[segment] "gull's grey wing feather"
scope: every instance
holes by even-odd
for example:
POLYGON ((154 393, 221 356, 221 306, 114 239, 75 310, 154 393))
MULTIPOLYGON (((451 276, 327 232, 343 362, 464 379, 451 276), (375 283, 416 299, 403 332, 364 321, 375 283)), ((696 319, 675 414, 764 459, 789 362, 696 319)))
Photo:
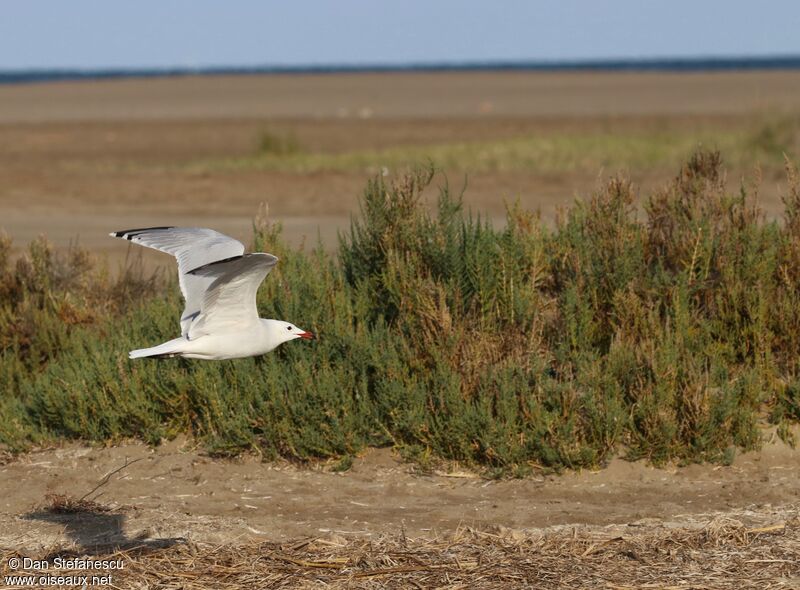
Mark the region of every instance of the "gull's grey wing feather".
POLYGON ((185 308, 180 321, 182 334, 186 335, 193 320, 199 315, 206 291, 215 278, 189 272, 211 263, 240 256, 244 253, 244 244, 217 231, 204 228, 153 227, 147 228, 126 230, 110 233, 111 236, 129 240, 134 243, 173 255, 177 261, 180 288, 185 300, 185 308))
POLYGON ((192 324, 187 336, 191 339, 203 333, 213 332, 217 327, 229 328, 233 326, 245 327, 259 320, 256 304, 256 293, 261 283, 278 262, 278 258, 268 253, 250 253, 230 259, 213 262, 190 272, 191 276, 202 277, 212 281, 206 291, 201 306, 200 314, 192 324))

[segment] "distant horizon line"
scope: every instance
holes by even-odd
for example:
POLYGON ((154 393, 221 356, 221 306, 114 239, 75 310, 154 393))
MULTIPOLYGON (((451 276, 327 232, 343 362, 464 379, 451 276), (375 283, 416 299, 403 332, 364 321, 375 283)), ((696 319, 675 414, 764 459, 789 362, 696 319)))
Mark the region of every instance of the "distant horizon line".
POLYGON ((309 74, 364 73, 519 71, 543 72, 578 71, 683 72, 800 69, 800 54, 764 56, 716 56, 582 59, 558 60, 473 60, 467 61, 411 62, 404 64, 378 63, 350 64, 346 63, 326 65, 317 64, 299 65, 209 66, 119 67, 80 68, 73 67, 0 69, 0 84, 59 81, 135 78, 149 78, 214 75, 309 74))

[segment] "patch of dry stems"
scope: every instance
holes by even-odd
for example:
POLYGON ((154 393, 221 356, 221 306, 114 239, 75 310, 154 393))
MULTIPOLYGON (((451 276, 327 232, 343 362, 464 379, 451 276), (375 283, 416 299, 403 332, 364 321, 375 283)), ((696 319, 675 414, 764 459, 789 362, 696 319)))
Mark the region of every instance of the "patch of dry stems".
MULTIPOLYGON (((655 525, 586 529, 565 527, 529 532, 502 529, 477 530, 466 526, 447 536, 430 539, 412 539, 400 534, 373 539, 312 538, 286 543, 256 543, 233 546, 207 546, 188 541, 168 548, 100 552, 91 558, 124 559, 125 569, 114 574, 115 588, 170 589, 347 588, 383 589, 394 588, 470 588, 493 589, 518 588, 716 588, 796 588, 800 582, 800 522, 797 518, 753 526, 722 516, 699 527, 674 528, 655 525)), ((0 563, 4 564, 17 553, 4 551, 0 563)))

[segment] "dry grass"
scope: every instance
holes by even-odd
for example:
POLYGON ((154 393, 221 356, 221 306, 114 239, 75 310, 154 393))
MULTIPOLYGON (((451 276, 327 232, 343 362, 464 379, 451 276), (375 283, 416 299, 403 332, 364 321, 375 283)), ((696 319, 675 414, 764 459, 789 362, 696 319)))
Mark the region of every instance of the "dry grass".
POLYGON ((83 498, 79 499, 66 494, 49 493, 45 497, 45 503, 39 508, 43 512, 62 514, 95 513, 101 513, 112 511, 110 507, 100 504, 92 500, 83 498))
MULTIPOLYGON (((253 588, 525 588, 796 588, 800 578, 800 522, 795 518, 754 526, 727 517, 715 519, 700 527, 630 526, 612 529, 575 529, 567 527, 526 533, 504 529, 485 531, 464 528, 447 537, 430 540, 406 538, 403 533, 374 540, 340 538, 310 539, 285 544, 267 543, 238 546, 202 546, 190 542, 163 549, 134 549, 91 558, 123 559, 126 567, 112 576, 115 587, 126 588, 238 589, 253 588)), ((3 551, 1 564, 17 553, 3 551)))

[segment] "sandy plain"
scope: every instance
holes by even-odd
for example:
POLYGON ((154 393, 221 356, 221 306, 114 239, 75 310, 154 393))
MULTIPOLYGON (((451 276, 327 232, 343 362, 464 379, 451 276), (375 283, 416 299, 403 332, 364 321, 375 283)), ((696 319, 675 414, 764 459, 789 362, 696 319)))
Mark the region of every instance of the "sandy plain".
MULTIPOLYGON (((250 221, 263 201, 294 243, 320 236, 326 244, 335 245, 337 230, 346 227, 368 177, 380 172, 396 173, 425 159, 436 146, 495 145, 521 140, 546 141, 558 137, 613 136, 647 137, 676 131, 689 140, 688 148, 648 166, 625 166, 625 158, 614 160, 646 192, 674 175, 694 137, 713 140, 721 134, 748 130, 766 117, 779 118, 795 112, 800 94, 800 72, 692 73, 569 73, 479 72, 316 75, 223 76, 69 82, 0 86, 0 226, 11 235, 18 249, 43 232, 61 249, 76 241, 117 261, 126 249, 106 236, 109 230, 164 224, 208 224, 244 239, 250 234, 250 221), (257 156, 264 134, 294 142, 303 153, 284 166, 279 156, 257 156), (408 161, 387 170, 380 163, 390 150, 408 150, 408 161), (322 165, 296 168, 302 157, 323 159, 322 165), (348 153, 362 156, 350 163, 348 153)), ((460 166, 457 158, 441 168, 452 186, 459 187, 468 179, 465 206, 501 221, 506 201, 516 200, 548 217, 619 170, 605 165, 601 157, 581 163, 557 162, 552 168, 480 166, 480 159, 460 166)), ((780 179, 768 178, 761 188, 766 209, 778 210, 780 179)), ((580 161, 581 145, 564 156, 580 161)), ((732 180, 753 170, 733 169, 732 180)))

